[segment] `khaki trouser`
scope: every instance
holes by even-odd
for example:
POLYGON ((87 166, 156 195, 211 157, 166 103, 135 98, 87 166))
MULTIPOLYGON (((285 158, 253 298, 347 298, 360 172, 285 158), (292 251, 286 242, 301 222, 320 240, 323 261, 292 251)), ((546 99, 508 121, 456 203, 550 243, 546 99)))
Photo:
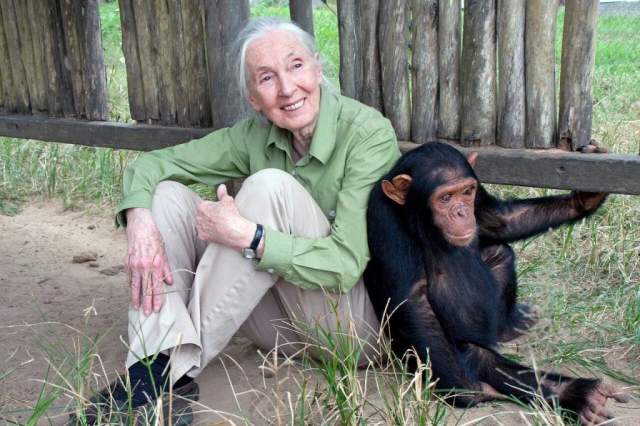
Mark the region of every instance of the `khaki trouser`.
MULTIPOLYGON (((167 181, 157 185, 152 204, 153 217, 163 237, 167 254, 173 273, 173 285, 165 285, 167 294, 161 311, 147 316, 140 310, 129 309, 129 349, 127 368, 140 359, 161 351, 171 354, 173 380, 185 374, 195 378, 212 359, 220 353, 240 328, 260 349, 271 350, 277 345, 283 353, 294 354, 304 342, 310 343, 319 335, 302 333, 290 326, 292 320, 333 332, 353 327, 365 346, 361 362, 374 353, 375 338, 379 325, 362 280, 347 294, 340 295, 300 289, 271 272, 256 269, 254 261, 244 258, 239 252, 217 244, 208 244, 197 238, 195 219, 196 206, 201 200, 194 192, 179 183, 167 181)), ((303 237, 317 238, 329 235, 330 225, 319 207, 306 190, 292 177, 280 170, 265 169, 247 178, 235 199, 241 214, 248 219, 262 224, 266 227, 303 237)))

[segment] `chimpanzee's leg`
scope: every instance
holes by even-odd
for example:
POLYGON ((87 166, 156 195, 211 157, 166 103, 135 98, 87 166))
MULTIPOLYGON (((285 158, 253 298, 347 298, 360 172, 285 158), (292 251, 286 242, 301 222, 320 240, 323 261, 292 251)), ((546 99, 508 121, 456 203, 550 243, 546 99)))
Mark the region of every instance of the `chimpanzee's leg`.
POLYGON ((512 248, 507 244, 500 244, 483 247, 481 250, 481 257, 491 272, 502 295, 500 308, 498 336, 498 340, 502 342, 510 341, 521 335, 530 328, 537 322, 537 314, 535 308, 530 305, 522 303, 517 303, 517 279, 515 265, 515 254, 512 248))
POLYGON ((513 397, 525 403, 533 403, 538 397, 550 403, 556 402, 565 410, 565 414, 574 419, 580 420, 581 424, 590 425, 602 424, 611 420, 612 416, 606 406, 608 398, 623 403, 628 401, 628 395, 612 384, 603 383, 599 379, 574 377, 534 370, 505 358, 497 352, 492 350, 470 345, 467 351, 468 362, 474 363, 479 366, 479 380, 490 385, 497 392, 506 397, 513 397))

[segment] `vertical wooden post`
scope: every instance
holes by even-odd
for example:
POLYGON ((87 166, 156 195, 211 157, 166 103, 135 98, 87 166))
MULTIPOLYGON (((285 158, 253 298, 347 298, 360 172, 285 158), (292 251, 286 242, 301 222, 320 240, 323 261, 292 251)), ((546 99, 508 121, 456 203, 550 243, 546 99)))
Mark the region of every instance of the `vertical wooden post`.
POLYGON ((175 81, 177 77, 174 73, 174 61, 177 62, 177 57, 179 53, 177 50, 177 33, 176 22, 179 18, 173 8, 171 16, 168 3, 163 1, 150 2, 150 16, 155 25, 152 26, 151 31, 152 42, 155 49, 158 53, 156 57, 159 108, 160 112, 160 123, 167 125, 171 125, 176 123, 177 110, 175 106, 177 97, 182 97, 175 94, 175 81))
POLYGON ((423 143, 436 138, 436 117, 438 74, 438 49, 437 42, 438 0, 413 0, 412 42, 412 98, 411 141, 423 143))
POLYGON ((492 145, 495 140, 496 116, 496 55, 495 32, 495 0, 465 0, 463 39, 462 68, 461 74, 462 82, 462 119, 461 142, 466 145, 492 145))
POLYGON ((73 96, 73 103, 76 115, 80 117, 86 117, 85 113, 86 109, 86 90, 83 72, 82 63, 83 47, 80 39, 81 29, 79 16, 80 9, 86 6, 87 0, 81 0, 77 2, 74 0, 60 0, 61 20, 64 29, 63 33, 64 37, 63 42, 66 49, 64 59, 67 71, 70 75, 70 80, 73 96))
POLYGON ((361 92, 359 97, 360 101, 381 111, 383 110, 381 81, 380 58, 378 40, 378 28, 379 0, 367 0, 365 3, 361 1, 359 11, 359 32, 360 36, 359 41, 360 46, 359 55, 362 59, 362 83, 361 92))
POLYGON ((99 4, 98 0, 88 0, 82 7, 81 14, 78 18, 83 20, 80 26, 82 43, 82 47, 84 51, 82 65, 86 91, 86 114, 88 119, 93 120, 108 120, 106 77, 101 35, 101 29, 99 13, 99 4))
POLYGON ((314 36, 314 32, 313 9, 312 0, 289 0, 290 17, 294 22, 311 35, 314 36))
POLYGON ((140 62, 140 69, 145 102, 146 120, 153 123, 159 122, 161 117, 160 112, 160 108, 158 80, 157 72, 159 71, 156 62, 158 53, 157 49, 154 45, 152 30, 155 26, 152 13, 150 1, 142 0, 133 0, 133 7, 138 48, 137 52, 140 62))
POLYGON ((146 112, 142 77, 140 59, 138 55, 138 49, 136 25, 133 4, 133 0, 119 0, 119 5, 122 35, 122 47, 126 66, 128 95, 130 112, 133 119, 137 121, 142 121, 146 120, 146 112))
POLYGON ((188 101, 188 121, 190 125, 209 127, 211 123, 211 90, 209 86, 206 59, 206 50, 204 26, 204 10, 202 0, 197 1, 181 2, 184 44, 185 48, 183 50, 185 65, 180 69, 185 73, 184 82, 186 86, 185 94, 188 101))
POLYGON ((405 25, 407 9, 407 0, 385 0, 380 3, 379 20, 380 29, 379 34, 380 57, 381 63, 382 91, 385 115, 389 118, 395 129, 398 139, 407 141, 410 137, 410 103, 408 77, 408 54, 407 41, 405 35, 405 25))
POLYGON ((498 54, 498 106, 497 145, 509 148, 523 148, 525 144, 525 93, 524 40, 526 0, 498 0, 497 22, 498 54))
POLYGON ((596 29, 599 2, 595 0, 578 1, 574 0, 566 0, 562 53, 560 92, 560 113, 559 124, 560 144, 561 148, 574 150, 589 143, 591 138, 592 122, 592 82, 595 59, 596 29))
POLYGON ((26 2, 29 18, 29 31, 31 32, 35 69, 36 88, 38 101, 37 109, 44 113, 53 113, 49 110, 47 82, 49 78, 47 72, 47 62, 45 52, 45 38, 49 35, 47 30, 48 28, 45 11, 47 0, 32 0, 26 2))
POLYGON ((460 23, 461 19, 461 0, 440 0, 438 12, 438 74, 439 82, 438 105, 438 136, 447 139, 460 140, 460 82, 459 75, 460 71, 461 33, 460 23))
POLYGON ((340 66, 339 75, 341 91, 344 95, 357 99, 360 98, 361 90, 362 70, 360 66, 360 59, 362 55, 359 50, 358 29, 358 9, 356 0, 338 0, 337 4, 338 16, 338 26, 340 50, 340 66))
POLYGON ((36 71, 37 63, 36 65, 33 49, 33 40, 30 23, 31 19, 27 6, 27 1, 14 1, 16 17, 16 25, 20 42, 19 47, 19 52, 25 73, 25 79, 28 89, 31 107, 31 111, 42 111, 46 110, 46 99, 43 92, 40 91, 36 71))
POLYGON ((49 0, 45 12, 47 23, 47 28, 49 36, 45 38, 45 48, 47 60, 47 68, 49 73, 48 100, 50 111, 54 111, 56 115, 61 115, 65 117, 76 117, 77 115, 74 104, 72 86, 72 76, 68 69, 65 60, 65 41, 60 0, 49 0))
POLYGON ((555 89, 555 42, 557 6, 557 2, 545 0, 527 0, 525 39, 526 74, 526 148, 550 148, 555 147, 556 124, 555 89))
POLYGON ((16 13, 12 0, 1 0, 0 5, 2 14, 5 40, 7 48, 9 63, 9 67, 12 77, 15 101, 15 111, 22 113, 30 113, 30 100, 24 65, 20 53, 20 44, 16 13))
POLYGON ((11 68, 10 59, 5 36, 5 29, 2 8, 0 6, 0 81, 2 84, 2 98, 1 103, 5 112, 14 112, 17 110, 15 101, 17 97, 15 94, 11 68))
POLYGON ((235 67, 237 58, 233 56, 232 45, 238 33, 248 21, 249 15, 249 0, 205 0, 206 13, 205 18, 209 80, 212 96, 211 101, 212 123, 213 127, 218 128, 232 125, 244 112, 244 99, 241 99, 237 85, 235 67))

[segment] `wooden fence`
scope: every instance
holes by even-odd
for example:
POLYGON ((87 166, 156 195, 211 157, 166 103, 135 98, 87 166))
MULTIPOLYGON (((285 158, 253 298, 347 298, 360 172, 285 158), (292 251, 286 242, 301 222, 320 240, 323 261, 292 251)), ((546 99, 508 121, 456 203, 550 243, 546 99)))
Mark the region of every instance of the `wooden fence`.
POLYGON ((340 81, 343 92, 381 110, 393 123, 399 139, 421 142, 437 138, 459 142, 466 146, 497 145, 510 148, 560 148, 569 150, 589 143, 591 116, 591 78, 595 55, 595 34, 598 0, 570 0, 566 2, 560 93, 560 120, 557 119, 555 61, 557 1, 550 0, 465 0, 462 14, 462 0, 343 0, 338 2, 341 55, 340 81))
MULTIPOLYGON (((478 175, 486 182, 621 192, 640 194, 640 162, 638 158, 609 155, 552 157, 526 148, 559 148, 570 151, 589 142, 591 135, 591 82, 594 63, 598 0, 566 0, 560 87, 556 88, 554 52, 557 4, 554 0, 465 0, 378 0, 337 0, 340 45, 340 83, 342 92, 382 111, 392 122, 400 140, 419 142, 441 139, 481 149, 478 175), (611 180, 611 167, 616 167, 622 174, 611 180), (545 160, 546 173, 539 173, 541 158, 545 160), (511 148, 500 152, 495 146, 511 148)), ((145 150, 180 143, 236 121, 243 112, 243 102, 236 89, 231 43, 249 16, 249 0, 119 0, 131 115, 140 125, 94 121, 109 119, 97 0, 0 0, 0 135, 91 145, 145 150)), ((313 34, 312 0, 289 0, 292 18, 313 34)))
POLYGON ((84 118, 94 120, 107 120, 107 101, 106 84, 97 1, 91 0, 0 0, 0 113, 30 113, 50 116, 84 118))

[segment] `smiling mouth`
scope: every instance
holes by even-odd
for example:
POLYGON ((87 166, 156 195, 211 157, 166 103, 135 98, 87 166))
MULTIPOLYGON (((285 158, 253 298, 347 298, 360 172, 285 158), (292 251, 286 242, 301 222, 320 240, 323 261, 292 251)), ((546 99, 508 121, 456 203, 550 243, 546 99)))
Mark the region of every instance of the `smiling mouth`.
POLYGON ((290 104, 285 106, 280 109, 282 109, 289 112, 298 110, 299 109, 304 105, 305 101, 306 98, 304 98, 299 101, 293 104, 290 104))

